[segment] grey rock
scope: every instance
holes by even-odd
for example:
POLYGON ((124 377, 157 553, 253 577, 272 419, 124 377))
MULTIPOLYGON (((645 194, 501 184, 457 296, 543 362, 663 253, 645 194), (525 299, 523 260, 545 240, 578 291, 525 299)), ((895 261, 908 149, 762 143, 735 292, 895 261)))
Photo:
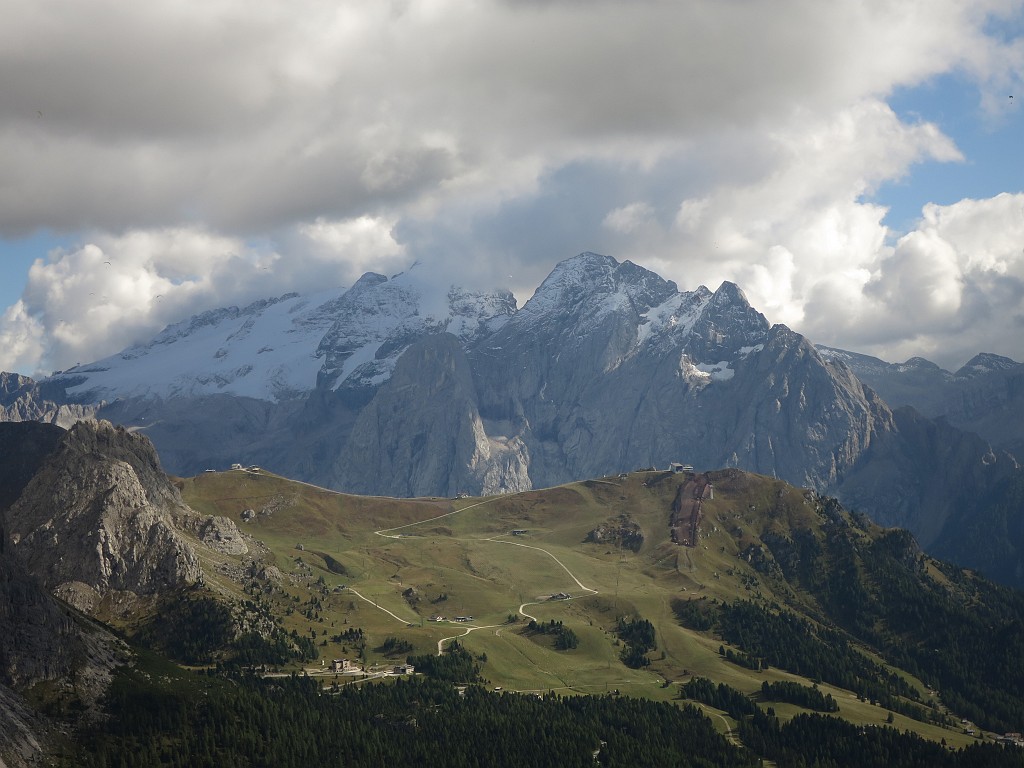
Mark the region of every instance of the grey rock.
POLYGON ((150 441, 104 422, 79 422, 69 431, 6 514, 7 537, 20 561, 48 590, 61 590, 68 596, 82 596, 83 607, 95 608, 92 592, 100 598, 114 591, 146 596, 198 582, 202 577, 198 559, 172 523, 172 515, 189 513, 178 492, 162 472, 150 441))
POLYGON ((394 374, 359 415, 347 444, 336 465, 332 484, 359 492, 399 496, 454 495, 467 487, 479 492, 486 487, 491 492, 523 490, 530 488, 523 443, 514 436, 490 439, 485 432, 476 403, 470 365, 457 339, 449 334, 426 337, 409 348, 400 359, 394 374))
POLYGON ((0 371, 0 422, 21 422, 34 421, 52 424, 67 429, 79 420, 94 419, 102 403, 87 404, 69 403, 62 387, 42 385, 28 377, 0 371))
POLYGON ((844 363, 866 384, 877 391, 892 408, 910 406, 928 418, 940 418, 963 430, 976 433, 994 445, 1024 460, 1024 365, 1007 357, 988 353, 978 354, 955 372, 950 372, 923 358, 912 358, 903 363, 891 363, 869 356, 820 345, 819 350, 830 359, 844 363))
MULTIPOLYGON (((128 661, 126 650, 120 642, 94 624, 87 624, 48 594, 15 558, 12 552, 0 549, 0 762, 12 766, 39 765, 50 749, 50 737, 57 730, 48 719, 27 705, 21 694, 37 683, 50 682, 79 699, 86 717, 97 711, 97 702, 112 678, 113 668, 128 661)), ((7 539, 0 523, 0 541, 7 539)))
POLYGON ((177 518, 176 522, 179 528, 190 531, 206 546, 215 551, 225 554, 238 556, 248 554, 249 548, 244 536, 233 521, 223 516, 207 516, 188 515, 177 518))

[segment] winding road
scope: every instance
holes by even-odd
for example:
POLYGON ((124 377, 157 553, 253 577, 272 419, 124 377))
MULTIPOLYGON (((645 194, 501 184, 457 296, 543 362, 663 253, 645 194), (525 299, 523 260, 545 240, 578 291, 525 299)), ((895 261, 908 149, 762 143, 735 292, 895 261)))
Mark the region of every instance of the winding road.
MULTIPOLYGON (((548 556, 564 570, 580 589, 590 594, 598 594, 598 590, 586 586, 569 569, 561 560, 549 551, 540 547, 502 539, 495 536, 482 539, 469 539, 478 542, 484 541, 521 547, 538 551, 548 556)), ((398 539, 411 538, 401 534, 395 536, 394 532, 439 520, 480 506, 496 500, 491 498, 440 515, 406 524, 376 531, 375 534, 387 538, 398 539)), ((460 634, 440 639, 437 644, 438 656, 443 652, 444 646, 447 642, 467 635, 476 630, 495 628, 498 635, 503 624, 497 625, 472 625, 460 634)), ((404 624, 417 623, 419 616, 411 621, 404 619, 349 586, 347 590, 404 624)), ((530 620, 537 621, 536 617, 525 611, 526 606, 541 604, 541 601, 523 602, 518 609, 518 613, 530 620)))
POLYGON ((347 586, 347 589, 358 597, 376 607, 394 618, 403 624, 407 625, 413 623, 417 623, 418 617, 411 621, 400 617, 391 611, 385 608, 371 599, 366 597, 353 588, 347 586))

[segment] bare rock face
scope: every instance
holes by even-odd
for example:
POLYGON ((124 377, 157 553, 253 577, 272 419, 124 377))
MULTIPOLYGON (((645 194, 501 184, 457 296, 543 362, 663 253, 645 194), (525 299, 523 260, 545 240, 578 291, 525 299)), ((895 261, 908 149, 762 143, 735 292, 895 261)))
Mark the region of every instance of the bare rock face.
POLYGON ((336 465, 335 483, 365 493, 381 493, 398 496, 453 495, 469 490, 476 492, 485 487, 491 492, 527 490, 531 488, 524 444, 515 438, 488 438, 478 411, 469 363, 458 339, 448 333, 422 338, 402 355, 391 378, 357 417, 349 442, 336 465))
POLYGON ((95 418, 101 404, 75 404, 63 402, 66 398, 62 388, 44 386, 28 377, 0 371, 0 422, 21 422, 36 421, 55 425, 67 430, 79 420, 95 418))
MULTIPOLYGON (((86 625, 42 589, 10 552, 0 548, 0 765, 15 766, 38 765, 42 754, 46 751, 50 726, 47 719, 25 704, 19 693, 36 683, 51 681, 78 700, 86 711, 92 708, 109 683, 114 668, 126 660, 122 645, 110 635, 93 625, 86 625)), ((0 525, 0 542, 6 538, 0 525)))
POLYGON ((75 424, 7 513, 7 539, 25 568, 45 586, 88 612, 95 609, 96 601, 113 592, 147 596, 198 582, 202 577, 198 558, 173 526, 171 515, 188 513, 175 487, 168 481, 148 440, 105 422, 82 422, 75 424))
POLYGON ((231 519, 223 516, 212 516, 202 517, 195 515, 189 515, 184 517, 180 517, 175 521, 180 527, 191 532, 205 545, 213 550, 224 554, 235 555, 244 555, 249 553, 249 547, 242 533, 231 519))
MULTIPOLYGON (((0 463, 0 521, 5 512, 17 499, 48 456, 55 451, 66 431, 58 426, 30 421, 8 423, 0 422, 0 456, 4 457, 0 463)), ((0 538, 0 551, 4 550, 4 541, 0 538)))

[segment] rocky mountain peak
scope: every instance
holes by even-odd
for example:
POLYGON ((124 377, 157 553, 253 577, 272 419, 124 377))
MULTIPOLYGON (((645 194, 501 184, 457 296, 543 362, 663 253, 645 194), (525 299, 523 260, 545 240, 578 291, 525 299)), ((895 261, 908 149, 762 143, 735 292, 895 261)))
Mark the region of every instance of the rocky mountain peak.
POLYGON ((183 504, 177 489, 168 479, 162 468, 158 454, 151 441, 141 433, 131 431, 104 420, 80 421, 68 430, 58 449, 55 462, 75 462, 75 456, 79 460, 100 460, 110 462, 123 462, 130 467, 149 503, 179 505, 183 504))
POLYGON ((726 281, 718 288, 702 306, 699 317, 693 327, 693 339, 690 344, 691 354, 706 362, 728 360, 747 349, 763 343, 770 327, 768 320, 750 305, 744 293, 736 284, 726 281))
POLYGON ((40 383, 28 377, 13 373, 0 372, 0 422, 14 422, 37 421, 56 425, 66 429, 79 420, 94 418, 98 406, 71 404, 66 403, 66 394, 63 386, 54 382, 40 383))
POLYGON ((389 279, 376 273, 367 273, 333 305, 334 322, 323 336, 316 351, 316 356, 324 361, 317 378, 317 387, 321 389, 373 389, 392 376, 398 358, 410 345, 423 336, 447 332, 464 341, 492 332, 516 311, 515 299, 509 291, 478 292, 451 286, 445 289, 431 283, 431 277, 416 266, 389 279))
POLYGON ((910 358, 900 365, 904 370, 933 371, 941 371, 942 369, 935 363, 925 358, 918 356, 910 358))
POLYGON ((955 376, 963 378, 974 378, 992 372, 1007 370, 1018 367, 1022 364, 1010 358, 992 353, 980 353, 969 360, 966 364, 956 371, 955 376))
POLYGON ((31 378, 16 373, 0 372, 0 405, 8 405, 16 399, 25 389, 25 388, 33 383, 31 378))
POLYGON ((198 558, 174 527, 173 515, 189 513, 177 490, 163 474, 153 446, 146 438, 105 422, 81 422, 67 432, 7 512, 5 529, 16 558, 47 588, 85 612, 94 612, 107 595, 152 595, 198 582, 202 578, 198 558), (53 558, 54 550, 63 553, 61 558, 53 558))
POLYGON ((382 283, 387 282, 388 278, 384 275, 370 271, 362 275, 353 285, 351 290, 363 290, 371 288, 382 283))
POLYGON ((620 263, 612 257, 586 252, 558 263, 520 312, 525 318, 541 315, 564 318, 575 317, 583 324, 593 324, 606 314, 627 310, 638 315, 663 302, 677 293, 676 285, 645 269, 628 261, 620 263))
POLYGON ((729 306, 750 307, 749 301, 740 286, 730 281, 723 281, 718 288, 712 295, 711 300, 712 304, 720 306, 729 306))

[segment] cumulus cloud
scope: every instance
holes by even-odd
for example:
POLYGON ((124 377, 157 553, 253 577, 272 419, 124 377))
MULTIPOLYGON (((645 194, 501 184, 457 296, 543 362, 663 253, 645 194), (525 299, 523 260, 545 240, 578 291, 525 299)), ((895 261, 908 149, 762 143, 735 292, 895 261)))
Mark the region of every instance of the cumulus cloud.
POLYGON ((3 361, 0 366, 3 370, 17 372, 21 371, 30 372, 39 371, 39 364, 42 350, 45 346, 45 333, 42 323, 26 311, 25 303, 21 300, 7 308, 0 318, 0 347, 3 351, 3 361))
POLYGON ((403 267, 402 249, 390 236, 390 224, 384 221, 363 217, 350 221, 317 220, 282 234, 278 245, 213 234, 197 227, 134 230, 118 236, 98 234, 77 249, 57 250, 32 264, 22 299, 0 316, 0 369, 43 372, 107 356, 131 344, 148 339, 166 325, 201 311, 294 291, 312 293, 335 289, 339 294, 364 271, 389 265, 397 271, 403 267))
POLYGON ((802 2, 533 2, 432 0, 179 3, 173 0, 140 3, 12 0, 0 29, 0 239, 45 230, 77 234, 77 245, 36 261, 21 300, 0 318, 0 367, 58 367, 110 353, 191 312, 280 292, 349 284, 364 270, 394 273, 418 258, 440 274, 477 287, 509 286, 524 300, 557 260, 586 249, 648 265, 687 288, 734 279, 763 312, 818 339, 893 351, 960 332, 967 341, 991 294, 1010 312, 1018 275, 1005 243, 975 233, 1002 203, 977 200, 977 211, 927 208, 920 228, 895 243, 871 194, 921 162, 963 160, 955 144, 931 123, 902 121, 885 102, 893 92, 954 71, 974 80, 988 112, 998 118, 995 94, 1022 81, 1024 44, 992 32, 992 20, 1021 12, 1018 0, 806 3, 802 2), (922 319, 897 318, 899 290, 909 291, 922 319))

